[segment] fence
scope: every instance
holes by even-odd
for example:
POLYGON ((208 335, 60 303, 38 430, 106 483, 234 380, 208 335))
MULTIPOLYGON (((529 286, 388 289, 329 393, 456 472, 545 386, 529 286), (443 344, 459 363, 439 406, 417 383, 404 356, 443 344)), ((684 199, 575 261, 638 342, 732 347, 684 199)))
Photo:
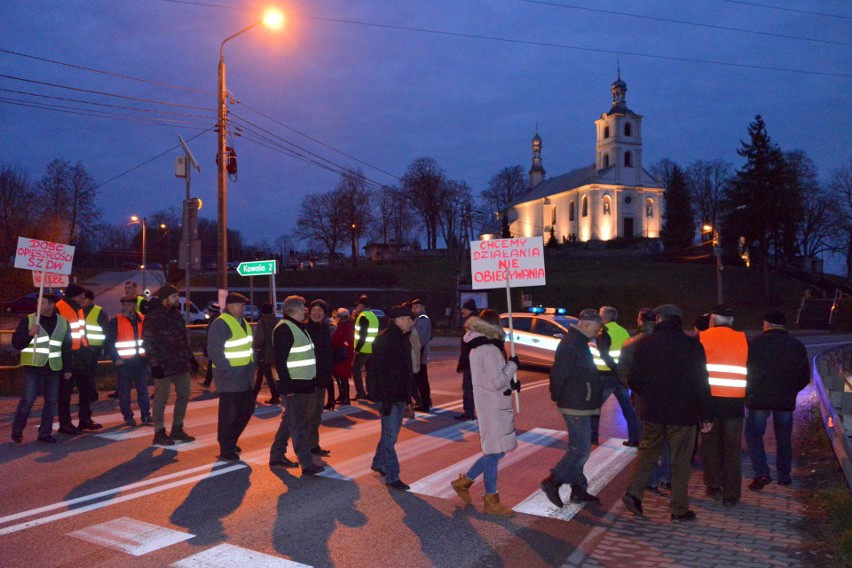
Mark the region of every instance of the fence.
POLYGON ((819 400, 823 421, 831 444, 846 478, 847 483, 852 489, 852 416, 852 343, 823 352, 814 358, 814 384, 819 400))

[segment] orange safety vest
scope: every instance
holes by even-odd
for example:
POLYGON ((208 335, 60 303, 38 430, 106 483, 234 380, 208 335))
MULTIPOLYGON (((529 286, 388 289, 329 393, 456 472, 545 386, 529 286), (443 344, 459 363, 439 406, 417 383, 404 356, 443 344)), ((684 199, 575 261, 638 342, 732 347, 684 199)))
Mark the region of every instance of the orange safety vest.
POLYGON ((121 359, 131 359, 137 356, 145 357, 145 352, 143 344, 142 333, 144 317, 142 314, 137 314, 138 319, 136 325, 135 336, 133 326, 130 319, 121 314, 117 316, 117 335, 115 343, 116 351, 121 359))
POLYGON ((82 347, 87 347, 85 314, 82 309, 76 311, 63 299, 55 303, 60 315, 65 318, 68 322, 72 340, 72 351, 78 350, 82 347))
POLYGON ((705 350, 711 393, 713 397, 744 398, 746 393, 746 382, 748 350, 748 345, 745 333, 736 331, 728 327, 718 326, 701 332, 698 337, 705 350))

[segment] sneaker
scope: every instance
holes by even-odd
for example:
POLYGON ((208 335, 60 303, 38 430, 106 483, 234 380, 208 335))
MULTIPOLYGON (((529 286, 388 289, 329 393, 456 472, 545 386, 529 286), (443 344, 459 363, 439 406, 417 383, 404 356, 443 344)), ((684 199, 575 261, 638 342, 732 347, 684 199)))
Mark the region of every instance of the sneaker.
POLYGON ((195 438, 186 433, 182 426, 173 427, 170 434, 170 438, 175 441, 184 442, 191 442, 195 440, 195 438))
POLYGON ((675 523, 683 522, 692 521, 696 520, 696 514, 693 510, 688 510, 684 513, 679 515, 677 514, 671 514, 671 521, 675 523))
POLYGON ((131 417, 130 418, 126 418, 124 419, 124 423, 128 426, 132 427, 136 427, 137 425, 135 418, 131 417))
POLYGON ((559 489, 560 485, 551 475, 540 482, 540 487, 550 502, 555 506, 559 508, 563 508, 564 504, 559 494, 559 489))
POLYGON ((154 445, 167 446, 172 446, 176 443, 166 433, 165 429, 159 429, 161 430, 156 430, 152 444, 154 445))
POLYGON ((11 436, 12 441, 16 444, 18 444, 22 443, 22 439, 23 439, 21 434, 14 434, 14 432, 11 436))
POLYGON ((589 493, 586 489, 578 488, 573 488, 570 497, 570 501, 573 503, 600 503, 600 499, 596 496, 589 493))
POLYGON ((396 480, 385 484, 390 488, 402 491, 406 491, 410 490, 410 486, 406 484, 399 479, 396 480))
POLYGON ((269 462, 269 467, 273 469, 290 468, 295 468, 299 466, 299 464, 284 457, 279 460, 273 460, 269 462))
POLYGON ((91 420, 85 422, 81 422, 78 427, 81 430, 92 430, 92 431, 101 429, 103 426, 91 420))
POLYGON ((58 432, 69 435, 78 435, 82 433, 82 430, 72 425, 65 425, 59 427, 58 432))
POLYGON ((760 476, 753 479, 753 481, 749 484, 748 488, 751 490, 756 491, 762 490, 764 487, 773 482, 769 476, 760 476))
POLYGON ((326 449, 321 448, 320 446, 317 446, 310 449, 311 454, 322 456, 326 456, 330 455, 331 451, 326 449))
POLYGON ((629 511, 635 515, 640 516, 644 516, 641 500, 635 496, 629 493, 625 493, 622 497, 622 501, 625 506, 629 511))
POLYGON ((302 475, 315 475, 325 470, 324 466, 319 466, 315 464, 310 465, 310 466, 302 468, 302 475))
POLYGON ((53 444, 57 443, 57 439, 53 436, 52 435, 48 435, 46 436, 42 436, 38 437, 38 441, 45 443, 52 444, 53 444))

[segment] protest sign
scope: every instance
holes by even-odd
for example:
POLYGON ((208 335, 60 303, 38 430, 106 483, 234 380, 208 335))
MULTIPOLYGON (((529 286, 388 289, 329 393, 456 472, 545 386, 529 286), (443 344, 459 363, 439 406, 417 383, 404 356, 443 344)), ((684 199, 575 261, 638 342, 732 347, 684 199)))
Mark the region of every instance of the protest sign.
POLYGON ((75 246, 23 237, 19 236, 14 267, 36 271, 71 275, 75 246))
POLYGON ((477 241, 470 242, 471 254, 472 288, 477 289, 495 288, 504 286, 517 287, 540 286, 546 284, 545 275, 543 237, 498 239, 477 241))
POLYGON ((33 279, 33 287, 66 288, 69 284, 69 276, 62 274, 43 273, 38 271, 33 271, 31 272, 33 279))

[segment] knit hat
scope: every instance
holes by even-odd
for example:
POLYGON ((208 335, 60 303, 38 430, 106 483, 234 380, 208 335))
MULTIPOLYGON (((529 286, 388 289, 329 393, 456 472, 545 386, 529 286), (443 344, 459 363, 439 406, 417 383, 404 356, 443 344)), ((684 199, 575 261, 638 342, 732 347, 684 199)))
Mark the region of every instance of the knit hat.
POLYGON ((413 316, 411 309, 407 307, 400 305, 395 305, 388 310, 388 317, 391 319, 408 316, 409 317, 413 316))
POLYGON ((64 293, 64 297, 73 299, 84 294, 86 290, 80 286, 76 284, 70 284, 66 289, 64 293))
POLYGON ((162 286, 157 292, 156 295, 158 299, 163 300, 174 294, 178 294, 179 290, 174 286, 167 283, 162 286))
POLYGON ((734 313, 731 307, 724 305, 718 305, 711 309, 709 313, 714 315, 718 315, 728 317, 733 317, 734 313))
POLYGON ((238 304, 240 303, 245 304, 249 302, 248 298, 241 294, 233 292, 235 293, 227 293, 225 304, 238 304))
POLYGON ((776 309, 768 312, 763 316, 763 320, 768 323, 774 325, 787 325, 787 320, 785 314, 780 309, 776 309))
POLYGON ((639 309, 639 318, 644 322, 651 322, 655 321, 656 316, 653 309, 647 307, 639 309))
POLYGON ((476 303, 474 299, 473 298, 469 298, 462 304, 462 308, 472 312, 476 312, 478 311, 476 303))
POLYGON ((330 311, 330 307, 329 307, 328 303, 321 299, 316 299, 311 302, 310 307, 311 309, 316 306, 321 307, 326 315, 328 315, 330 311))
POLYGON ((93 301, 95 297, 94 292, 90 289, 85 289, 84 292, 84 297, 88 299, 93 301))
POLYGON ((578 320, 583 321, 590 321, 599 323, 603 325, 603 321, 598 311, 594 309, 588 308, 581 311, 578 316, 578 320))

